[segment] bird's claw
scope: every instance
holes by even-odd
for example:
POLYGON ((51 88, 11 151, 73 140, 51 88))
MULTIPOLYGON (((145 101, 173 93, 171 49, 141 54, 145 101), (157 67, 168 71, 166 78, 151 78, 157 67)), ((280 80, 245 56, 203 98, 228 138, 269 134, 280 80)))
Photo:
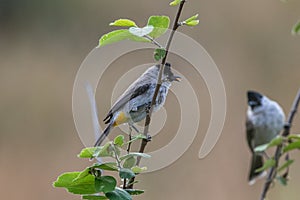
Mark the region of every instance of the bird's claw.
POLYGON ((149 135, 147 135, 145 140, 148 142, 152 141, 152 136, 148 134, 149 135))

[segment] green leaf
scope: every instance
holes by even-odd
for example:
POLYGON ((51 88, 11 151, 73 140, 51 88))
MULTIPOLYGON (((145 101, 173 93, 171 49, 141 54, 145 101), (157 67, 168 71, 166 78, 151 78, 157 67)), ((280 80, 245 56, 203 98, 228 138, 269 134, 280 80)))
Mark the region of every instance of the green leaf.
POLYGON ((277 136, 271 140, 268 145, 268 147, 278 146, 278 145, 282 144, 284 140, 282 136, 277 136))
POLYGON ((299 35, 300 33, 300 21, 299 21, 293 26, 292 30, 292 34, 295 35, 299 35))
POLYGON ((120 19, 116 20, 108 25, 112 26, 116 26, 129 27, 137 27, 136 23, 134 21, 127 19, 120 19))
POLYGON ((176 6, 180 4, 181 0, 175 0, 173 1, 168 5, 172 6, 176 6))
POLYGON ((293 139, 298 140, 300 140, 300 135, 298 134, 291 134, 293 135, 289 135, 288 138, 289 140, 293 139))
MULTIPOLYGON (((115 145, 113 146, 114 150, 114 154, 118 154, 116 155, 119 156, 120 156, 121 152, 120 146, 119 148, 117 145, 115 145)), ((116 157, 115 155, 113 156, 116 157)))
POLYGON ((133 136, 131 140, 125 143, 127 144, 131 143, 137 140, 143 139, 147 139, 147 137, 146 136, 142 134, 138 134, 138 135, 133 136))
POLYGON ((262 144, 264 145, 260 145, 256 147, 255 147, 254 151, 257 152, 263 152, 267 149, 269 144, 262 144))
POLYGON ((93 200, 107 200, 108 198, 104 196, 98 195, 84 195, 83 194, 82 199, 93 200))
POLYGON ((142 28, 136 27, 131 27, 129 28, 129 32, 135 36, 140 37, 142 37, 149 34, 153 31, 154 27, 152 25, 148 25, 142 28))
POLYGON ((184 23, 186 24, 184 25, 191 26, 195 26, 199 24, 199 20, 193 20, 189 22, 184 23))
POLYGON ((122 147, 124 144, 124 136, 122 135, 117 135, 119 136, 115 137, 114 142, 114 144, 120 147, 122 147))
POLYGON ((282 163, 282 167, 281 165, 277 170, 278 173, 290 166, 294 161, 295 160, 287 160, 283 165, 282 163))
POLYGON ((100 150, 95 152, 94 157, 113 157, 114 153, 113 147, 114 149, 112 142, 107 142, 105 145, 100 148, 100 150))
POLYGON ((126 159, 125 160, 123 164, 123 167, 126 168, 130 169, 131 168, 134 166, 135 166, 136 162, 136 158, 134 157, 130 157, 126 159))
POLYGON ((104 192, 104 193, 113 191, 115 189, 117 182, 115 178, 111 176, 102 176, 100 177, 95 179, 95 186, 96 192, 104 192))
POLYGON ((186 23, 190 22, 197 19, 198 18, 198 14, 197 14, 193 16, 192 16, 189 18, 183 21, 186 23))
POLYGON ((154 54, 154 58, 157 62, 158 61, 163 58, 165 57, 166 53, 167 52, 163 49, 155 49, 154 54))
POLYGON ((151 41, 145 38, 139 37, 134 35, 129 32, 129 30, 125 29, 119 29, 121 30, 116 30, 108 33, 102 36, 99 41, 99 47, 103 46, 117 42, 124 40, 128 40, 140 42, 151 42, 151 41))
POLYGON ((139 157, 150 158, 151 156, 145 153, 141 153, 133 152, 134 153, 130 153, 121 157, 120 158, 121 161, 130 157, 139 157))
POLYGON ((88 147, 83 149, 82 149, 80 153, 79 152, 78 157, 83 158, 92 158, 94 155, 96 150, 100 148, 101 147, 88 147))
POLYGON ((300 140, 298 140, 296 141, 291 143, 284 147, 283 150, 284 153, 295 149, 299 149, 300 147, 300 140))
POLYGON ((276 162, 274 159, 269 159, 265 161, 264 165, 260 168, 256 169, 255 172, 261 172, 270 168, 274 166, 275 166, 276 162))
POLYGON ((113 171, 118 171, 117 163, 115 162, 109 162, 105 163, 100 163, 102 164, 98 163, 96 163, 91 167, 104 170, 113 171))
POLYGON ((192 16, 189 18, 183 21, 181 24, 189 26, 197 26, 195 25, 199 24, 199 20, 196 18, 198 18, 198 14, 197 14, 193 16, 192 16))
POLYGON ((120 188, 116 188, 114 191, 110 192, 109 192, 105 194, 107 198, 109 198, 111 200, 132 200, 132 198, 129 193, 124 190, 120 188))
POLYGON ((275 178, 278 180, 281 185, 286 186, 287 186, 287 180, 288 182, 287 178, 281 177, 283 176, 279 176, 275 178))
POLYGON ((125 189, 125 191, 129 193, 131 195, 139 195, 144 193, 144 190, 134 189, 125 189))
POLYGON ((121 168, 119 172, 119 176, 123 179, 129 179, 135 177, 135 176, 134 172, 129 169, 125 168, 121 168))
POLYGON ((95 186, 95 180, 94 176, 90 175, 88 175, 76 181, 73 180, 75 179, 79 176, 80 172, 68 172, 59 176, 58 178, 53 184, 54 187, 63 187, 67 189, 70 193, 77 194, 92 194, 96 193, 95 186))
POLYGON ((154 28, 152 32, 147 35, 151 36, 149 37, 156 38, 164 34, 167 30, 169 26, 170 20, 168 16, 151 16, 148 20, 148 26, 152 25, 154 28))
POLYGON ((148 139, 146 138, 148 137, 143 134, 139 134, 134 136, 133 135, 133 139, 148 139))
POLYGON ((80 179, 84 178, 90 174, 90 168, 89 167, 87 168, 78 174, 78 176, 72 181, 75 182, 73 181, 78 181, 80 179))
POLYGON ((259 146, 254 149, 255 152, 262 152, 266 150, 271 147, 276 146, 277 146, 283 143, 284 140, 282 136, 278 136, 274 138, 269 142, 270 143, 264 144, 259 146))
POLYGON ((147 167, 143 167, 135 166, 130 169, 136 174, 142 173, 143 172, 147 170, 147 167))

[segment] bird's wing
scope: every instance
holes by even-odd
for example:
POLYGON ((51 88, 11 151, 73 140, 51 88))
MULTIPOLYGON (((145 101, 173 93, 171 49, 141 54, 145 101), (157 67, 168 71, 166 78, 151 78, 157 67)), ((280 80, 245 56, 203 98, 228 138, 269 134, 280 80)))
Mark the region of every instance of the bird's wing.
POLYGON ((119 98, 112 107, 108 113, 104 120, 106 122, 104 123, 109 123, 114 113, 123 107, 126 103, 132 99, 133 99, 148 91, 148 90, 151 86, 151 84, 156 84, 156 81, 159 68, 156 65, 149 68, 135 81, 131 84, 128 88, 119 98))
POLYGON ((129 101, 134 98, 145 93, 150 88, 151 84, 150 82, 141 84, 139 84, 138 79, 137 81, 130 85, 128 89, 122 94, 112 107, 108 113, 105 119, 104 118, 105 123, 109 123, 111 118, 112 118, 114 112, 118 110, 123 106, 129 101))
POLYGON ((254 153, 254 143, 253 145, 255 134, 255 129, 252 122, 248 119, 246 121, 246 131, 247 141, 250 149, 252 153, 253 151, 254 153))

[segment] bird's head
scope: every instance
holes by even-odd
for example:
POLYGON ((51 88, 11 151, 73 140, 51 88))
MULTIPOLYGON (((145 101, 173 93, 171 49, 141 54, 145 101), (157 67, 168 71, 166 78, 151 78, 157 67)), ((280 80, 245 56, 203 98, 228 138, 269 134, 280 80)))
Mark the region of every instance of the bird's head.
POLYGON ((248 100, 248 104, 251 108, 253 110, 262 106, 263 106, 264 102, 264 98, 266 98, 266 97, 257 92, 253 91, 248 91, 247 94, 248 100))
POLYGON ((163 79, 165 81, 173 82, 174 81, 178 81, 178 83, 181 79, 181 77, 177 75, 174 75, 171 69, 171 65, 170 63, 166 63, 164 68, 163 79))

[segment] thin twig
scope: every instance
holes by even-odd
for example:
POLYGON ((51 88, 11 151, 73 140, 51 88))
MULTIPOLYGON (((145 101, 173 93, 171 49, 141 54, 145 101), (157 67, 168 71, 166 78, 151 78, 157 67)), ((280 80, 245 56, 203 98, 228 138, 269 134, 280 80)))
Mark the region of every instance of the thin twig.
MULTIPOLYGON (((167 58, 170 46, 174 35, 177 29, 180 25, 179 24, 179 20, 184 4, 187 0, 181 0, 174 22, 172 30, 168 39, 168 41, 166 47, 166 53, 164 58, 162 59, 159 72, 155 90, 152 100, 151 105, 147 113, 147 115, 145 121, 143 134, 145 135, 147 139, 143 139, 139 150, 140 153, 143 153, 148 142, 150 141, 148 136, 150 121, 151 123, 151 118, 154 106, 156 102, 156 100, 160 87, 162 83, 162 78, 164 67, 166 63, 167 58)), ((139 165, 140 163, 140 157, 137 158, 137 163, 135 164, 139 165)), ((129 184, 134 182, 134 178, 132 178, 129 182, 129 184)), ((133 184, 132 184, 128 186, 130 187, 128 188, 133 188, 133 184)))
MULTIPOLYGON (((278 145, 275 152, 274 158, 275 162, 275 166, 272 167, 269 172, 265 183, 264 186, 263 190, 261 194, 260 200, 265 200, 266 196, 271 184, 276 176, 277 172, 276 168, 277 169, 283 146, 284 145, 278 145)), ((300 99, 300 89, 299 89, 296 97, 295 98, 289 114, 288 119, 284 127, 284 129, 282 135, 283 137, 287 137, 290 133, 290 131, 294 117, 297 111, 299 105, 300 99)))
POLYGON ((128 179, 124 178, 123 183, 123 189, 126 189, 127 187, 126 183, 127 185, 126 181, 127 182, 126 180, 128 179))
MULTIPOLYGON (((132 142, 130 142, 132 139, 132 128, 130 124, 129 126, 129 140, 127 148, 127 154, 129 154, 130 153, 131 145, 132 142)), ((126 189, 127 187, 127 180, 128 179, 124 178, 123 183, 123 189, 126 189)))
POLYGON ((148 35, 146 35, 142 36, 150 40, 152 43, 160 48, 162 48, 164 47, 160 44, 158 42, 148 35))
MULTIPOLYGON (((286 179, 287 179, 289 174, 289 167, 290 169, 289 165, 286 169, 286 172, 281 176, 286 179)), ((289 161, 290 159, 289 153, 286 153, 285 160, 285 161, 289 161)))
POLYGON ((132 141, 131 143, 132 137, 132 128, 129 124, 129 141, 127 149, 127 154, 131 153, 130 152, 131 146, 132 141))

